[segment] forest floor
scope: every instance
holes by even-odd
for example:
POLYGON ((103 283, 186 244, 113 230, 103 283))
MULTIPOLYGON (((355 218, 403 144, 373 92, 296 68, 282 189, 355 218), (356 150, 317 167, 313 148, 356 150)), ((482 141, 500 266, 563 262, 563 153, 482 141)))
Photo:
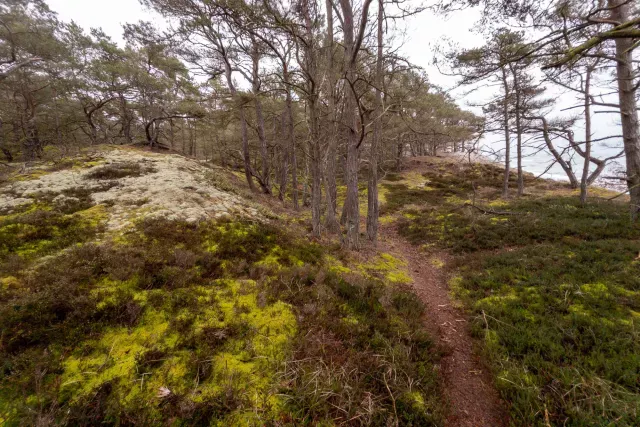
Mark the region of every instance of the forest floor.
POLYGON ((448 157, 409 159, 403 173, 387 173, 380 183, 381 215, 380 246, 356 252, 344 251, 335 235, 309 240, 310 213, 285 208, 274 198, 251 193, 239 173, 177 156, 105 147, 84 155, 20 167, 0 181, 0 424, 60 425, 141 424, 293 425, 499 426, 504 425, 640 425, 640 301, 640 227, 629 224, 628 207, 603 189, 591 188, 590 202, 583 206, 567 184, 526 176, 524 197, 501 198, 502 170, 496 165, 448 157))

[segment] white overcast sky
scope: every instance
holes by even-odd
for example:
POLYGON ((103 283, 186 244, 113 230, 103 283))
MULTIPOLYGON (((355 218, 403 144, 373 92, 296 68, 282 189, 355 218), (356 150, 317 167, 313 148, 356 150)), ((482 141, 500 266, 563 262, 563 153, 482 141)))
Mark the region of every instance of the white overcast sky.
MULTIPOLYGON (((475 10, 465 10, 445 17, 426 11, 407 20, 404 24, 406 31, 402 51, 415 64, 425 68, 432 82, 451 92, 453 96, 462 94, 462 89, 456 87, 456 79, 439 73, 437 68, 432 65, 433 57, 433 48, 448 39, 461 47, 475 47, 483 44, 482 36, 471 31, 479 16, 475 10)), ((86 28, 101 28, 116 41, 122 41, 122 25, 128 22, 136 22, 140 20, 152 21, 162 28, 163 24, 161 16, 144 9, 137 0, 47 0, 49 5, 63 21, 73 21, 86 28)), ((595 115, 596 126, 599 130, 598 134, 603 135, 619 133, 619 129, 615 115, 609 114, 595 115)), ((544 170, 549 157, 541 154, 525 160, 525 168, 535 173, 544 170)), ((495 136, 484 141, 485 146, 501 146, 500 136, 495 136)), ((563 105, 572 105, 574 101, 566 96, 560 98, 563 105)), ((552 176, 556 178, 562 178, 562 172, 554 168, 552 176)), ((463 99, 458 101, 463 108, 470 99, 463 99)), ((478 94, 473 101, 479 102, 478 94)), ((472 109, 477 113, 479 109, 472 109)), ((613 150, 604 150, 605 153, 613 150)), ((578 134, 580 129, 575 129, 578 134)))
MULTIPOLYGON (((432 57, 431 48, 445 38, 449 38, 465 47, 471 47, 482 43, 481 38, 469 30, 478 18, 478 14, 472 10, 458 12, 451 17, 436 16, 431 12, 425 12, 406 21, 406 37, 403 49, 413 62, 428 69, 430 77, 434 83, 445 86, 451 86, 455 82, 451 79, 441 75, 431 67, 432 57)), ((58 13, 60 18, 64 21, 73 21, 86 28, 101 28, 109 35, 116 40, 121 40, 123 24, 145 20, 150 20, 158 24, 162 24, 162 18, 146 9, 136 0, 47 0, 51 9, 58 13)))

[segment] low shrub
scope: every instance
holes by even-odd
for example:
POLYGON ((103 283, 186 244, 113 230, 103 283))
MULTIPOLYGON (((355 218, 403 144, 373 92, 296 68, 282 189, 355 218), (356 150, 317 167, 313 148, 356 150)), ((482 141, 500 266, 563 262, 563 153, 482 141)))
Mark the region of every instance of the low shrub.
POLYGON ((420 328, 420 312, 409 296, 384 282, 386 271, 375 277, 344 267, 336 271, 319 245, 300 240, 274 226, 249 222, 210 222, 192 224, 156 219, 139 222, 136 229, 112 242, 74 246, 26 271, 3 277, 0 298, 2 376, 0 380, 0 417, 7 422, 84 424, 161 424, 170 421, 188 425, 219 423, 225 425, 296 423, 370 424, 385 425, 392 419, 408 420, 415 425, 436 425, 442 418, 442 407, 434 365, 437 356, 426 333, 420 328), (419 402, 394 408, 394 400, 419 402))
POLYGON ((97 167, 89 171, 85 176, 86 179, 103 180, 115 180, 127 177, 136 177, 155 172, 155 168, 136 162, 123 162, 121 163, 113 163, 97 167))
POLYGON ((387 198, 398 213, 398 228, 401 235, 427 249, 449 250, 454 254, 452 287, 473 317, 473 332, 483 344, 483 350, 495 374, 497 387, 511 410, 514 425, 640 425, 640 352, 636 323, 640 315, 640 226, 629 222, 628 208, 624 204, 595 199, 582 206, 577 197, 557 194, 563 184, 529 180, 526 185, 536 191, 519 199, 500 200, 502 170, 484 165, 451 168, 434 165, 425 175, 426 186, 436 190, 412 189, 396 184, 388 187, 387 198))

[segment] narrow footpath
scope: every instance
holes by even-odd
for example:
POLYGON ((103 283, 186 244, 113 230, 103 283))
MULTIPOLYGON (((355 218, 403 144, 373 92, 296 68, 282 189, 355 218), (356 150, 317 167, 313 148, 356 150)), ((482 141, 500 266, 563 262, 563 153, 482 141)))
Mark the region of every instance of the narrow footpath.
POLYGON ((446 264, 447 254, 443 253, 428 256, 420 253, 418 248, 413 246, 398 235, 394 224, 381 227, 380 249, 406 261, 413 281, 413 289, 426 306, 425 324, 443 353, 441 364, 444 393, 451 408, 445 425, 452 427, 499 427, 508 425, 508 416, 505 407, 493 385, 492 377, 474 351, 474 343, 469 331, 468 319, 461 309, 455 307, 449 290, 447 272, 434 259, 442 261, 446 264))

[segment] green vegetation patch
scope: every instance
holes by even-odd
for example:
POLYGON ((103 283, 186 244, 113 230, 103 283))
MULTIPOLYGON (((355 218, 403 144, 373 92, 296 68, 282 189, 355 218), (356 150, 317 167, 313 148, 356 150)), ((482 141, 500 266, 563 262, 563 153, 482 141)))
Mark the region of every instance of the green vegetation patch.
POLYGON ((638 324, 640 320, 640 244, 637 240, 611 239, 588 241, 566 239, 559 243, 534 245, 482 258, 476 257, 473 263, 462 268, 458 286, 458 293, 475 314, 474 331, 485 343, 486 350, 495 366, 498 386, 503 395, 511 404, 514 419, 523 425, 543 424, 545 410, 553 424, 590 425, 603 425, 615 420, 621 425, 638 425, 640 421, 640 341, 638 337, 638 324))
POLYGON ((112 163, 102 166, 97 167, 88 172, 85 176, 86 179, 105 180, 114 180, 127 177, 137 177, 157 171, 153 166, 142 164, 139 162, 121 162, 119 163, 112 163))
POLYGON ((108 243, 76 245, 29 270, 1 277, 0 316, 3 320, 0 351, 0 420, 9 424, 47 422, 53 423, 122 425, 127 424, 236 425, 345 423, 354 418, 383 426, 394 417, 405 425, 432 425, 441 421, 441 402, 433 363, 436 357, 430 339, 420 327, 421 307, 415 297, 390 285, 385 275, 396 270, 396 260, 385 259, 375 265, 379 276, 365 275, 342 265, 338 259, 328 262, 321 247, 296 238, 270 225, 248 222, 210 222, 197 225, 156 219, 140 222, 134 231, 108 243))
POLYGON ((87 241, 95 236, 102 228, 106 215, 104 206, 91 206, 81 203, 74 204, 61 209, 44 202, 38 202, 25 206, 16 213, 0 216, 0 273, 5 272, 10 273, 13 267, 41 256, 51 254, 75 243, 87 241))
POLYGON ((629 425, 640 425, 640 342, 637 331, 640 312, 640 227, 629 222, 628 208, 623 204, 594 200, 582 207, 576 197, 558 196, 553 189, 561 184, 552 185, 544 181, 529 183, 532 195, 518 199, 500 200, 501 175, 482 169, 483 177, 470 173, 449 174, 436 167, 424 176, 429 178, 428 186, 438 189, 439 199, 427 192, 422 200, 399 186, 386 197, 409 201, 399 212, 399 232, 416 244, 450 250, 458 255, 452 265, 458 273, 451 286, 472 314, 474 334, 484 343, 484 351, 494 370, 498 389, 510 405, 513 424, 520 425, 629 425))
POLYGON ((506 246, 520 246, 548 242, 556 242, 568 238, 590 241, 609 238, 632 238, 640 236, 640 231, 635 227, 630 226, 628 211, 619 204, 605 201, 592 201, 583 207, 575 197, 555 196, 551 197, 528 198, 502 203, 478 201, 477 205, 481 210, 469 206, 472 200, 445 200, 438 206, 433 204, 431 208, 406 210, 399 222, 399 232, 413 243, 435 243, 459 253, 502 248, 506 246))

